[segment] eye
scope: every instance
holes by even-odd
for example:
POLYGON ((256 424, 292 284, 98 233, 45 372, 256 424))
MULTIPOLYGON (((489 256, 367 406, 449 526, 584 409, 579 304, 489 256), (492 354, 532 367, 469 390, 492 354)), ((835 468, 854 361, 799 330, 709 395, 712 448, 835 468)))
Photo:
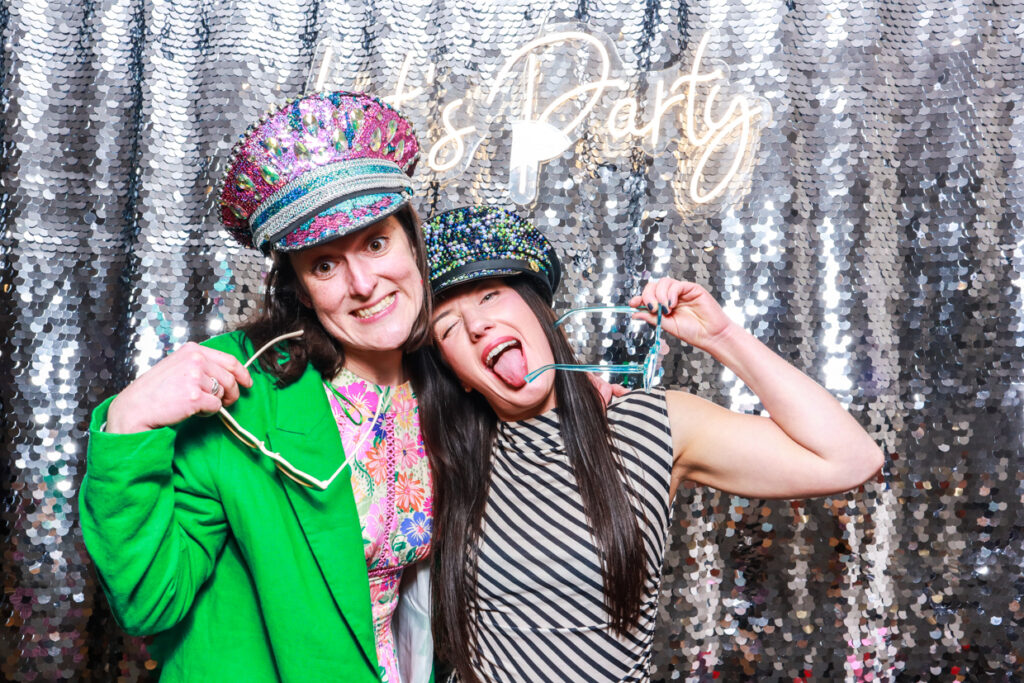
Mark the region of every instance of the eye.
POLYGON ((321 260, 314 263, 312 269, 313 274, 319 276, 329 275, 333 270, 334 264, 327 260, 321 260))
POLYGON ((371 239, 367 243, 367 249, 369 252, 374 254, 381 253, 386 250, 388 243, 388 238, 384 236, 378 236, 371 239))
POLYGON ((459 323, 458 319, 452 320, 441 323, 435 331, 435 334, 439 341, 443 341, 449 337, 459 323))
POLYGON ((497 297, 500 293, 496 290, 492 290, 483 295, 481 299, 481 303, 485 303, 490 301, 497 297))

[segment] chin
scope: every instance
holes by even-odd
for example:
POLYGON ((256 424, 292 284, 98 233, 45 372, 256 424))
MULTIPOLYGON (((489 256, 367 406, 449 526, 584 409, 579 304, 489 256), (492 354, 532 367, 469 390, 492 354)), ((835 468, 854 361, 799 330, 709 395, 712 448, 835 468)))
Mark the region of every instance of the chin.
POLYGON ((482 392, 490 404, 500 416, 514 416, 514 420, 537 416, 554 406, 554 383, 549 383, 545 386, 536 386, 528 384, 518 390, 507 387, 501 387, 491 392, 482 392))

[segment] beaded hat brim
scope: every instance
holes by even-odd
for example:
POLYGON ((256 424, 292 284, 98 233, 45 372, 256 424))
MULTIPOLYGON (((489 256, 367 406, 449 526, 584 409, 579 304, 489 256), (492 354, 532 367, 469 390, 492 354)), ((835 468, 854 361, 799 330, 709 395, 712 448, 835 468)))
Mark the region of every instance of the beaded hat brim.
POLYGON ((483 261, 473 264, 463 272, 449 275, 443 278, 431 281, 432 294, 437 295, 460 285, 479 280, 495 277, 502 277, 524 275, 530 277, 535 284, 539 285, 542 291, 549 300, 554 296, 547 278, 524 261, 516 265, 506 265, 508 261, 496 262, 483 261))

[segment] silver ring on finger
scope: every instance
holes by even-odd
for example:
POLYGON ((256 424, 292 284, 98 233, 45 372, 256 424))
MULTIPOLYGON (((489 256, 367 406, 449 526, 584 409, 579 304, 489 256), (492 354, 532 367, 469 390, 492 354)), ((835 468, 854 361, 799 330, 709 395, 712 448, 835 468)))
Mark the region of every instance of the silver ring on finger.
POLYGON ((215 396, 216 396, 221 392, 222 388, 221 384, 219 382, 215 377, 211 377, 211 386, 210 393, 215 396))

